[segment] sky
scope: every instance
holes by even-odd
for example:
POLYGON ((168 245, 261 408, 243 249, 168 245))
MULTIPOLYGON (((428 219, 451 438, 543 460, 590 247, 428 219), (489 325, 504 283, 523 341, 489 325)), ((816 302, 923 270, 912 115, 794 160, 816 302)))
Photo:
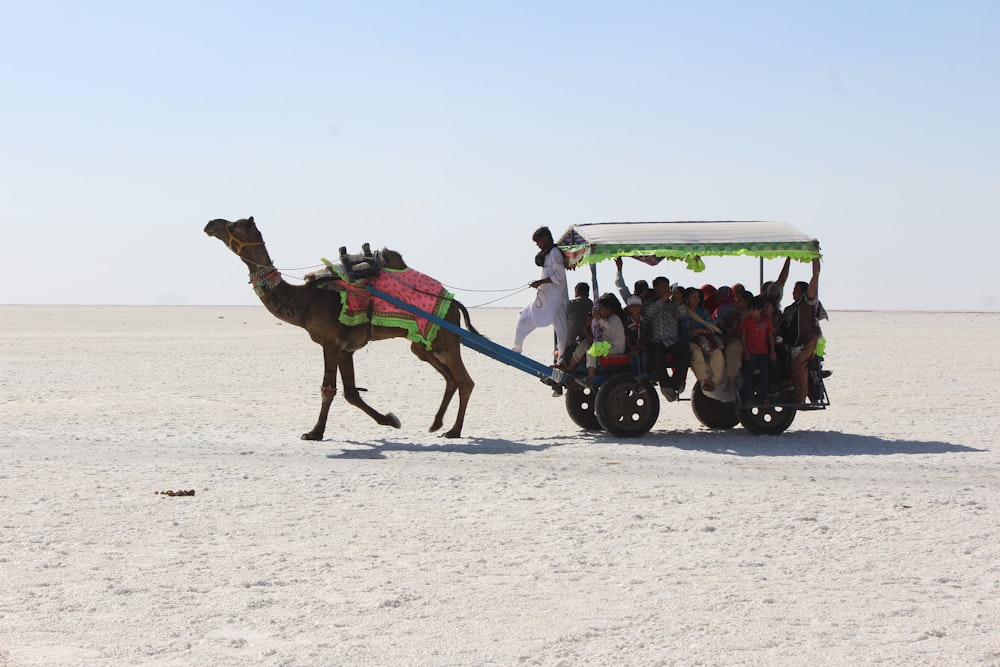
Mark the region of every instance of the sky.
MULTIPOLYGON (((558 236, 572 224, 602 221, 709 220, 775 220, 788 222, 819 240, 824 254, 820 296, 829 310, 1000 310, 996 255, 1000 242, 1000 5, 992 1, 740 2, 536 0, 258 2, 253 0, 103 1, 0 0, 0 227, 9 275, 0 286, 0 304, 256 305, 242 262, 202 231, 209 219, 254 217, 276 264, 292 282, 344 245, 356 251, 363 242, 400 251, 409 265, 442 281, 467 305, 521 306, 532 299, 525 285, 539 276, 531 233, 543 224, 558 236)), ((626 264, 626 281, 663 275, 683 285, 757 283, 757 261, 705 259, 709 270, 695 275, 676 262, 653 268, 626 264)), ((612 290, 613 267, 606 263, 599 272, 603 292, 612 290)), ((790 280, 808 280, 809 266, 795 264, 790 280)), ((776 276, 781 262, 766 262, 765 278, 776 276)), ((576 271, 569 281, 588 280, 590 272, 576 271)))

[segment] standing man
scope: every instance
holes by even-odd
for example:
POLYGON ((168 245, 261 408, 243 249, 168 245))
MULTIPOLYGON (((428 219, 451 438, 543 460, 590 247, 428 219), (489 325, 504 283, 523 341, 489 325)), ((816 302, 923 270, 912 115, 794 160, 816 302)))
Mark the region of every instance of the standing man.
POLYGON ((531 237, 540 250, 535 259, 535 263, 542 268, 541 278, 530 283, 530 287, 537 289, 536 298, 523 308, 519 315, 516 326, 513 350, 521 354, 524 339, 536 328, 552 325, 555 329, 556 355, 563 354, 570 342, 567 333, 567 305, 569 301, 566 280, 565 260, 561 250, 555 244, 549 228, 544 226, 537 229, 531 237))

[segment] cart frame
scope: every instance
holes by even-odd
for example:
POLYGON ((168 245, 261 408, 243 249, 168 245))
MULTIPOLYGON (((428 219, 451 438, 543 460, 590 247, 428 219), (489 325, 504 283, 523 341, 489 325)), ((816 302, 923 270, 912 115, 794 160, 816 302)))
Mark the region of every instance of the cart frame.
MULTIPOLYGON (((569 270, 591 265, 591 280, 595 296, 599 293, 596 266, 599 262, 620 257, 639 257, 652 264, 663 260, 682 261, 693 273, 704 270, 703 256, 746 256, 760 258, 760 281, 763 285, 763 260, 789 257, 802 263, 822 257, 818 241, 786 223, 758 221, 678 221, 674 222, 608 222, 573 225, 555 243, 564 253, 569 270)), ((644 382, 638 383, 628 367, 599 367, 592 388, 578 383, 579 371, 563 371, 543 364, 368 285, 367 292, 455 334, 464 346, 538 378, 546 385, 565 388, 567 413, 575 423, 588 430, 604 430, 621 437, 638 437, 651 430, 661 410, 653 376, 647 374, 644 382)), ((741 405, 738 390, 706 392, 697 381, 688 400, 699 422, 712 429, 730 429, 738 424, 755 434, 777 435, 788 429, 798 411, 824 410, 830 405, 821 358, 816 358, 810 371, 810 402, 795 403, 784 390, 782 400, 764 405, 741 405)))

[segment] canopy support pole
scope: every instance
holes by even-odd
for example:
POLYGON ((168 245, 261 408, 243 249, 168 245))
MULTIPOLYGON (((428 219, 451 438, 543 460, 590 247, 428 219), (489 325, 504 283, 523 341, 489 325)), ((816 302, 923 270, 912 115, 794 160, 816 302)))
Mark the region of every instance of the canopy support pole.
POLYGON ((596 263, 590 265, 591 271, 592 295, 593 302, 595 305, 595 312, 596 310, 597 302, 600 295, 598 290, 597 267, 596 263))

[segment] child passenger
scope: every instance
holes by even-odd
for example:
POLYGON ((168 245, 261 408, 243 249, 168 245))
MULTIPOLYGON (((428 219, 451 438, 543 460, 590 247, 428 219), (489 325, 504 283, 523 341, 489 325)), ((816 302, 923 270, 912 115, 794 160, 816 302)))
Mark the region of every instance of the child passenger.
POLYGON ((581 343, 573 355, 573 365, 579 362, 585 355, 588 374, 586 386, 592 387, 596 371, 598 356, 623 355, 626 351, 626 337, 623 319, 624 313, 617 297, 610 293, 604 293, 598 301, 598 312, 599 318, 595 323, 603 337, 603 341, 597 341, 588 348, 586 343, 581 343))
POLYGON ((744 402, 749 402, 753 395, 753 375, 756 370, 759 374, 758 398, 761 403, 767 403, 769 394, 770 364, 777 360, 773 328, 769 319, 763 316, 763 303, 760 298, 753 298, 749 305, 749 315, 741 324, 744 362, 742 366, 743 382, 741 397, 744 402))
POLYGON ((633 371, 637 383, 644 385, 644 373, 651 368, 649 353, 647 348, 652 332, 650 320, 641 312, 642 306, 642 301, 641 297, 634 295, 627 299, 625 318, 626 350, 631 359, 633 371))

